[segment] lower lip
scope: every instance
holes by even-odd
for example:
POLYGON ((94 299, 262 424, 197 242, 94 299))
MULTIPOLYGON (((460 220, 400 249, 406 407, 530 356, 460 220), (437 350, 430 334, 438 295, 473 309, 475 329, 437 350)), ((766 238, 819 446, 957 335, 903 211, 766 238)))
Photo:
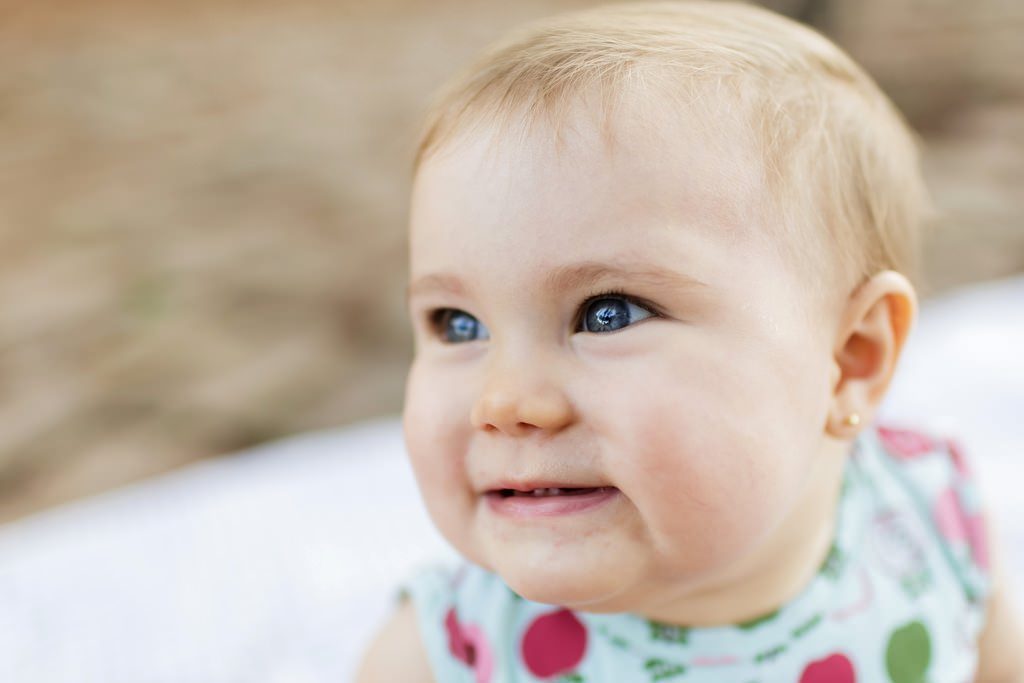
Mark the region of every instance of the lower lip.
POLYGON ((611 487, 605 487, 586 493, 571 495, 539 496, 513 496, 503 497, 497 493, 489 493, 485 495, 489 508, 500 515, 517 518, 553 517, 573 514, 596 509, 609 503, 618 497, 619 489, 611 487))

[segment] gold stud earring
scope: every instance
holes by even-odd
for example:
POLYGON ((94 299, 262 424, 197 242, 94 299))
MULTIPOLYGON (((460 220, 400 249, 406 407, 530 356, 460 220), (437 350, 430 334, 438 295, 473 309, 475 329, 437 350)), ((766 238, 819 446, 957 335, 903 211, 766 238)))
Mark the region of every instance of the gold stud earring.
POLYGON ((855 426, 860 425, 861 419, 858 413, 852 413, 843 419, 843 424, 847 426, 855 426))

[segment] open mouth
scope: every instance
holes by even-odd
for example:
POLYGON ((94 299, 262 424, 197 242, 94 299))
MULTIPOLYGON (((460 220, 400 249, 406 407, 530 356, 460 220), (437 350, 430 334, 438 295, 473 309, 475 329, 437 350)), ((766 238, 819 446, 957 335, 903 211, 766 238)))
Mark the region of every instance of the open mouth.
POLYGON ((619 498, 619 491, 616 487, 606 486, 604 487, 543 487, 524 489, 501 488, 488 491, 484 497, 489 508, 500 515, 512 518, 548 518, 572 515, 601 507, 619 498))
POLYGON ((565 496, 584 495, 611 489, 613 487, 591 487, 589 488, 539 488, 526 491, 522 491, 513 489, 501 489, 489 493, 498 495, 502 498, 517 497, 542 497, 565 496))

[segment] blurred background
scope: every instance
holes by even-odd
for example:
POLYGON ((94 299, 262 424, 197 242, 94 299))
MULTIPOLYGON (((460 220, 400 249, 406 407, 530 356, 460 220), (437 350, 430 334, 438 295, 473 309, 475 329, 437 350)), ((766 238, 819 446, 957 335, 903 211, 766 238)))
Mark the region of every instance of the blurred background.
MULTIPOLYGON (((580 0, 443 2, 326 0, 0 1, 0 522, 285 435, 398 412, 411 343, 404 314, 405 221, 415 132, 432 91, 478 50, 514 24, 553 12, 596 4, 580 0)), ((776 0, 761 3, 816 26, 850 52, 879 82, 925 139, 925 172, 942 215, 927 243, 924 297, 965 284, 1024 272, 1024 2, 1012 0, 776 0)))

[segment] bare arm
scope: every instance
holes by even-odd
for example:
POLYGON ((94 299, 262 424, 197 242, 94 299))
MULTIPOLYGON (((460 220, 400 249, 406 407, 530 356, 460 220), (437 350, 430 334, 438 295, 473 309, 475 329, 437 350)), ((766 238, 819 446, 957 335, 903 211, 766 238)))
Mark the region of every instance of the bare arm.
POLYGON ((379 632, 366 653, 356 677, 357 683, 392 683, 399 681, 406 683, 435 683, 430 671, 430 665, 419 633, 415 610, 411 600, 406 599, 379 632))
POLYGON ((990 522, 987 531, 987 537, 989 541, 993 588, 989 598, 987 619, 979 640, 979 662, 976 683, 1024 683, 1024 630, 1016 612, 1013 590, 1010 585, 999 537, 994 533, 995 529, 990 522))

